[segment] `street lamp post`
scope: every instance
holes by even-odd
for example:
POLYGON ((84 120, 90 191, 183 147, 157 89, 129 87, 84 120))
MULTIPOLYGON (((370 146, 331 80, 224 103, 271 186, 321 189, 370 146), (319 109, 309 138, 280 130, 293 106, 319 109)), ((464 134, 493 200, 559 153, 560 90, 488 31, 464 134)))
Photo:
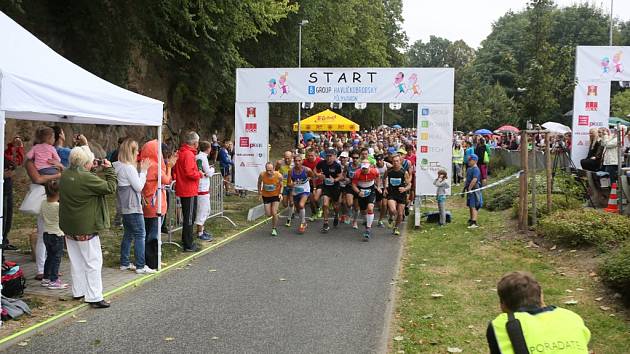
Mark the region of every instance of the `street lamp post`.
MULTIPOLYGON (((299 33, 298 54, 298 68, 301 68, 301 57, 302 35, 302 27, 307 24, 308 24, 309 20, 303 20, 298 24, 299 26, 299 33)), ((297 144, 299 147, 299 145, 301 138, 301 102, 299 102, 298 105, 298 129, 297 144)))
POLYGON ((609 39, 609 45, 612 46, 613 44, 613 10, 614 0, 611 0, 610 17, 609 39))

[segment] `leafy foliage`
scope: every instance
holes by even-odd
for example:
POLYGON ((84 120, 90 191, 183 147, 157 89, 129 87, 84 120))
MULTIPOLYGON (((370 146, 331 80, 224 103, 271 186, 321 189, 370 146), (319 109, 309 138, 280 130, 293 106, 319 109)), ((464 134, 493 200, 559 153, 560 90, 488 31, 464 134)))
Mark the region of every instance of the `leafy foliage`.
POLYGON ((612 99, 611 106, 612 111, 612 115, 616 117, 625 118, 630 114, 630 90, 626 89, 626 90, 620 92, 615 95, 612 99))
POLYGON ((608 249, 613 247, 630 238, 630 219, 622 215, 607 213, 591 209, 575 209, 573 210, 559 210, 542 219, 537 230, 540 235, 555 241, 573 246, 585 245, 596 246, 601 249, 608 249))
POLYGON ((630 297, 630 243, 626 242, 622 247, 613 252, 608 256, 600 267, 600 273, 607 284, 613 288, 619 291, 628 298, 630 297))

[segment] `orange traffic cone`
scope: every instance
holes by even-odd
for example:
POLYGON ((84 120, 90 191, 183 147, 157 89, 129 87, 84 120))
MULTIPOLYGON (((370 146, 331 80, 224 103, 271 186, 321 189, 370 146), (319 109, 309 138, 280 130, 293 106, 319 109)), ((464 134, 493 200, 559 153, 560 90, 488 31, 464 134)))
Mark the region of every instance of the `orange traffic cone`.
POLYGON ((609 199, 608 203, 608 207, 604 209, 604 211, 612 213, 618 213, 618 209, 617 188, 617 184, 615 181, 612 185, 609 199))

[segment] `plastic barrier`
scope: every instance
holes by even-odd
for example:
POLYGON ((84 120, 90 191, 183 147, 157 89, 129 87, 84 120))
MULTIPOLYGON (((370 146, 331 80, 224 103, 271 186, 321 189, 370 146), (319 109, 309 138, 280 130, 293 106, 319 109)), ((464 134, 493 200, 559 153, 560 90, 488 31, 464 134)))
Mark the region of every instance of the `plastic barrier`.
MULTIPOLYGON (((175 245, 181 248, 179 244, 173 241, 173 237, 174 233, 182 229, 183 223, 182 211, 180 198, 175 195, 175 182, 173 182, 169 185, 164 187, 167 193, 167 199, 168 207, 164 223, 166 229, 166 233, 168 236, 168 240, 162 243, 175 245)), ((224 215, 224 191, 223 178, 219 172, 210 176, 210 206, 211 210, 210 215, 207 220, 209 219, 218 217, 223 218, 230 222, 233 226, 237 226, 230 218, 224 215)))

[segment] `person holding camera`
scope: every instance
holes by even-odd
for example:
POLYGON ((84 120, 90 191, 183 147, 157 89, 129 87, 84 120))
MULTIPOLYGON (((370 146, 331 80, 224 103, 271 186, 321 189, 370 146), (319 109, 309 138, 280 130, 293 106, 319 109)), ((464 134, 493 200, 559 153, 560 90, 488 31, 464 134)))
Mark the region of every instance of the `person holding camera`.
POLYGON ((146 235, 141 194, 146 182, 147 172, 151 162, 147 159, 140 161, 140 172, 138 172, 137 165, 137 158, 139 147, 137 142, 132 139, 126 139, 120 144, 117 156, 118 161, 114 162, 113 166, 116 172, 118 184, 117 193, 117 203, 120 207, 120 212, 122 216, 123 231, 123 238, 121 242, 120 265, 120 270, 129 270, 134 271, 138 274, 147 274, 156 272, 145 264, 145 241, 146 235), (134 253, 135 265, 130 263, 129 258, 132 240, 134 241, 134 253))
POLYGON ((94 155, 87 145, 74 147, 69 156, 70 167, 64 171, 60 179, 59 220, 60 227, 66 236, 66 244, 71 266, 72 286, 73 298, 82 299, 94 308, 107 308, 111 303, 104 301, 101 272, 103 260, 99 232, 110 227, 109 214, 105 199, 105 196, 116 192, 117 186, 116 172, 108 160, 103 160, 99 167, 103 171, 104 179, 91 172, 96 167, 94 155))

